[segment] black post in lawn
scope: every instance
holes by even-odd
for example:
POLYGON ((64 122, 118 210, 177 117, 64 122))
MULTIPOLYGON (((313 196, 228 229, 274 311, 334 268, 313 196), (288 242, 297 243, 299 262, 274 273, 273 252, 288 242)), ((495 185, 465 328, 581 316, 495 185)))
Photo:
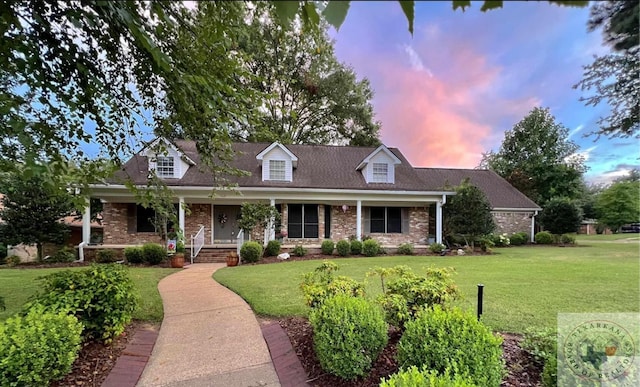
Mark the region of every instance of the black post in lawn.
POLYGON ((478 284, 477 287, 478 287, 477 306, 477 317, 478 321, 479 321, 483 312, 483 291, 484 285, 482 284, 478 284))

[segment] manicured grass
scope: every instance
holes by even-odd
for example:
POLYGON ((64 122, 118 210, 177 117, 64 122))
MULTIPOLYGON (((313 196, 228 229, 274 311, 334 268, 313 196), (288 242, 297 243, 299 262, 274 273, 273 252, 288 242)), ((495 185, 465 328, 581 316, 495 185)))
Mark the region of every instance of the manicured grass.
MULTIPOLYGON (((38 291, 39 285, 37 278, 63 269, 14 269, 6 268, 0 270, 0 295, 4 297, 7 307, 5 311, 0 311, 0 321, 19 311, 32 295, 38 291)), ((157 268, 130 268, 130 275, 137 287, 140 296, 139 305, 133 316, 134 319, 153 322, 160 322, 163 317, 162 301, 157 288, 158 281, 168 275, 177 271, 177 269, 157 268)), ((73 268, 70 270, 82 270, 82 268, 73 268)))
MULTIPOLYGON (((540 328, 556 326, 557 312, 638 312, 640 296, 640 267, 638 257, 640 243, 605 243, 581 247, 514 247, 494 250, 496 254, 489 256, 441 257, 387 257, 334 259, 341 266, 337 274, 350 276, 358 280, 364 280, 366 271, 377 266, 390 267, 401 264, 410 266, 417 271, 425 267, 454 267, 457 272, 455 279, 465 298, 458 303, 463 307, 475 312, 477 285, 483 282, 485 299, 483 320, 495 329, 501 331, 522 332, 529 327, 540 328)), ((243 266, 218 270, 214 275, 215 279, 242 296, 259 315, 277 316, 306 315, 308 311, 299 288, 302 274, 313 270, 321 262, 317 261, 301 261, 265 265, 243 266)), ((367 289, 368 297, 374 297, 379 291, 371 279, 367 289)))
POLYGON ((577 234, 575 239, 579 242, 598 241, 606 241, 608 242, 613 241, 634 240, 640 242, 640 233, 619 233, 617 234, 591 234, 593 235, 577 234))

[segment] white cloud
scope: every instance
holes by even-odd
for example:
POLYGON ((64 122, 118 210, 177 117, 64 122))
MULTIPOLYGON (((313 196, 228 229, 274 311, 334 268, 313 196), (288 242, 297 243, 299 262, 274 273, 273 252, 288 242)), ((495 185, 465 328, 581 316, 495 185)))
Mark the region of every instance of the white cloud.
POLYGON ((579 152, 577 152, 567 157, 567 158, 580 157, 584 160, 585 164, 588 160, 589 161, 591 153, 597 148, 597 146, 593 146, 591 147, 579 152))
POLYGON ((428 77, 433 77, 433 75, 429 69, 425 67, 420 57, 416 51, 409 45, 406 44, 402 46, 409 57, 410 64, 413 70, 422 71, 420 72, 425 72, 430 76, 428 77))
POLYGON ((568 137, 569 139, 574 135, 578 133, 585 128, 583 124, 581 124, 579 125, 569 133, 568 137))
POLYGON ((598 184, 609 185, 615 180, 622 177, 627 176, 631 170, 629 169, 618 169, 618 170, 602 173, 598 175, 592 176, 587 176, 586 179, 589 183, 598 184))

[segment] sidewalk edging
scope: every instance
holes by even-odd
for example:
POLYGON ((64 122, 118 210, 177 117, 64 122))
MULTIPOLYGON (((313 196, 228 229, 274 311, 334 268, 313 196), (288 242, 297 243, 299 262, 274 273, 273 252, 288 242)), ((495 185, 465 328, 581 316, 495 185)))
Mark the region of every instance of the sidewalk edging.
POLYGON ((262 333, 268 347, 273 364, 282 387, 299 387, 310 386, 307 382, 307 375, 297 355, 292 346, 288 336, 278 322, 272 322, 261 326, 262 333))
POLYGON ((159 334, 157 330, 139 327, 136 331, 124 350, 118 358, 114 367, 102 384, 102 387, 135 387, 143 372, 149 360, 150 356, 159 334))

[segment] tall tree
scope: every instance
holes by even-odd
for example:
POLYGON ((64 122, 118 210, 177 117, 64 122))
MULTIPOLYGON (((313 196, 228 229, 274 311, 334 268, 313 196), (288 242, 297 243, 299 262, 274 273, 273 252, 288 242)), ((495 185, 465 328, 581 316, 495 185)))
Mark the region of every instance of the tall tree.
POLYGON ((326 23, 321 23, 318 29, 303 32, 302 27, 284 28, 279 23, 273 7, 266 3, 258 3, 246 16, 250 20, 247 34, 240 40, 238 49, 244 53, 246 66, 253 77, 247 77, 247 87, 263 93, 260 105, 255 109, 259 114, 258 122, 239 126, 233 133, 239 140, 311 144, 329 144, 378 145, 379 124, 373 120, 373 109, 370 102, 373 94, 368 79, 358 80, 354 70, 337 60, 332 42, 328 37, 326 23))
POLYGON ((607 225, 613 232, 618 232, 621 226, 628 223, 640 222, 640 182, 635 181, 616 182, 606 189, 598 196, 596 206, 598 214, 598 221, 603 224, 607 225))
POLYGON ((510 130, 505 132, 505 137, 498 152, 491 151, 483 155, 481 166, 493 170, 512 184, 532 200, 543 207, 552 197, 564 197, 575 200, 581 193, 582 174, 585 170, 584 160, 575 154, 579 147, 568 138, 568 129, 555 121, 549 110, 536 107, 510 130))
POLYGON ((567 233, 572 233, 577 231, 580 225, 582 218, 579 209, 569 200, 562 198, 554 198, 548 202, 543 211, 540 213, 539 218, 540 222, 545 229, 553 234, 559 235, 567 233))
POLYGON ((639 31, 640 21, 640 3, 636 0, 625 0, 621 1, 606 1, 594 2, 587 28, 591 32, 602 27, 604 43, 611 47, 612 53, 595 57, 593 63, 584 67, 583 79, 573 87, 583 90, 594 90, 592 94, 580 99, 588 105, 597 105, 605 101, 611 109, 608 116, 599 118, 600 129, 596 133, 613 137, 619 136, 623 137, 640 136, 640 68, 640 35, 639 31))
POLYGON ((73 202, 70 195, 66 189, 53 190, 43 183, 43 179, 38 175, 28 177, 13 174, 9 176, 5 175, 0 185, 0 189, 5 195, 2 199, 3 208, 0 212, 0 217, 3 222, 0 226, 0 239, 4 245, 31 244, 36 244, 38 261, 43 258, 43 245, 46 243, 63 244, 69 231, 68 226, 61 222, 62 217, 70 215, 74 212, 73 202))
POLYGON ((488 200, 485 195, 478 187, 471 185, 467 178, 461 185, 456 188, 456 194, 448 200, 445 206, 445 220, 447 228, 455 234, 463 235, 471 244, 473 249, 474 243, 479 236, 491 234, 496 227, 491 214, 491 207, 488 200))

